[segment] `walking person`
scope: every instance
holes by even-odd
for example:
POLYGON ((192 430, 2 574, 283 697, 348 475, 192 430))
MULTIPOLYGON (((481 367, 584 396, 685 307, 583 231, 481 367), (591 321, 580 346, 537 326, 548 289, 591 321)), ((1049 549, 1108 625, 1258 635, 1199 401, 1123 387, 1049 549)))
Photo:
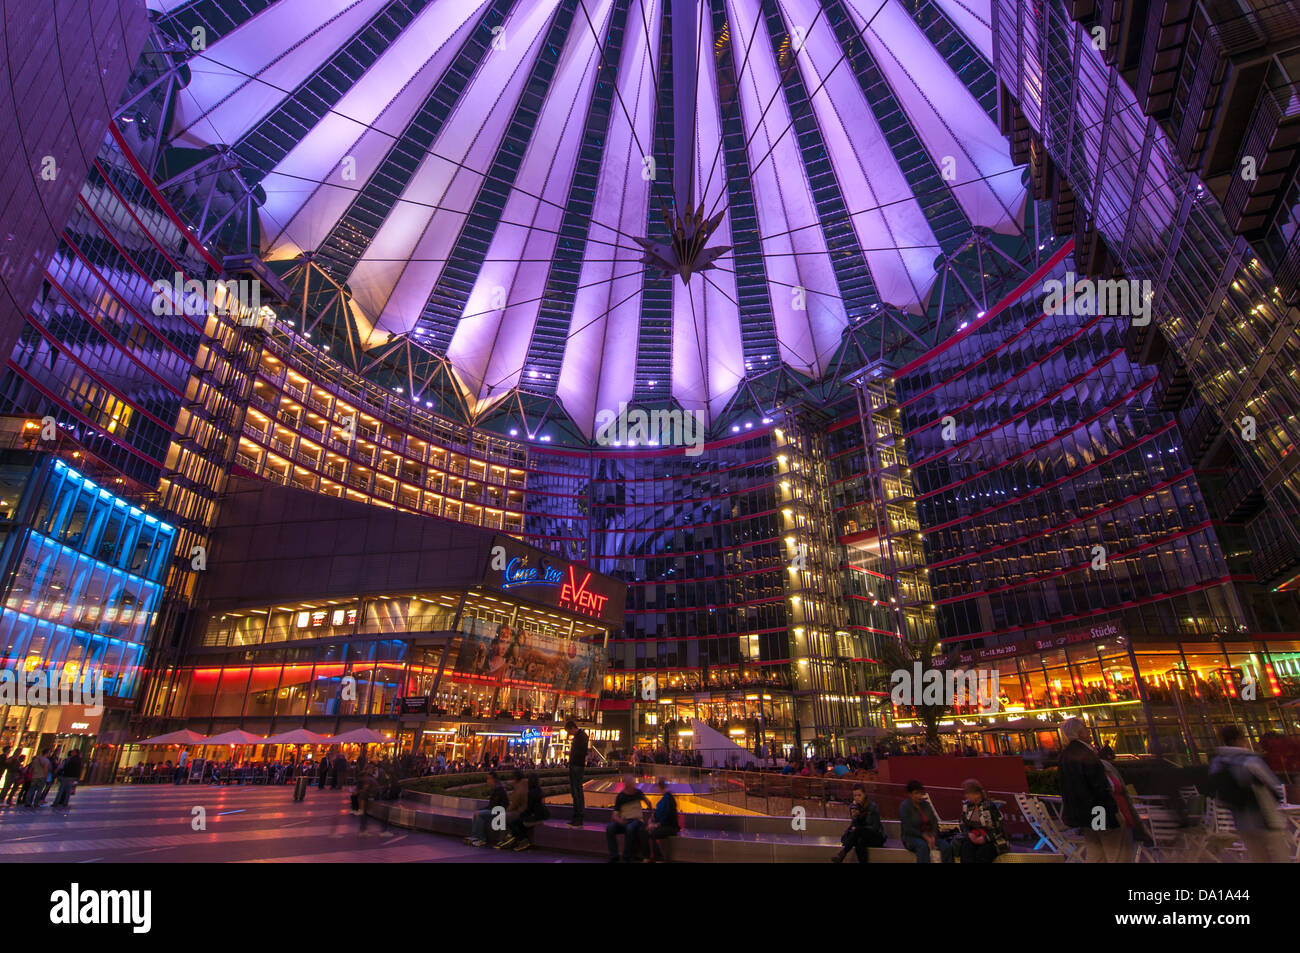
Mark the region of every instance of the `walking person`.
POLYGON ((380 782, 378 776, 378 766, 372 764, 367 769, 364 775, 358 780, 357 795, 359 811, 359 836, 370 836, 372 832, 367 831, 368 814, 367 809, 370 801, 379 796, 380 790, 380 782))
POLYGON ((1085 841, 1085 861, 1092 863, 1119 863, 1133 860, 1128 830, 1121 821, 1111 782, 1097 752, 1088 741, 1089 731, 1087 724, 1081 718, 1071 717, 1061 724, 1060 731, 1068 743, 1060 755, 1059 778, 1062 800, 1061 820, 1064 826, 1081 830, 1085 841))
POLYGON ((80 751, 75 748, 61 765, 59 773, 59 789, 52 807, 70 807, 69 799, 75 791, 82 772, 82 761, 80 751))
POLYGON ((1286 862, 1290 860, 1287 841, 1287 820, 1277 806, 1284 801, 1282 784, 1262 757, 1250 749, 1241 731, 1234 725, 1223 727, 1221 734, 1222 746, 1218 748, 1210 766, 1210 789, 1214 798, 1230 808, 1250 861, 1262 863, 1286 862))
POLYGON ((338 790, 340 786, 341 780, 345 780, 347 769, 347 760, 341 749, 335 757, 332 770, 331 779, 331 789, 338 790))
POLYGON ((0 792, 0 801, 13 806, 15 797, 19 796, 29 773, 28 767, 25 763, 25 754, 15 754, 8 763, 6 778, 4 787, 0 792))
POLYGON ((41 752, 29 762, 25 783, 19 798, 20 802, 28 807, 35 807, 37 803, 37 796, 43 796, 43 789, 46 785, 51 775, 51 763, 48 752, 41 752))
POLYGON ((572 805, 572 814, 567 826, 578 828, 583 826, 585 807, 584 779, 586 762, 589 748, 589 738, 586 732, 577 726, 576 722, 571 719, 565 722, 565 728, 570 736, 569 761, 568 760, 570 790, 572 805))

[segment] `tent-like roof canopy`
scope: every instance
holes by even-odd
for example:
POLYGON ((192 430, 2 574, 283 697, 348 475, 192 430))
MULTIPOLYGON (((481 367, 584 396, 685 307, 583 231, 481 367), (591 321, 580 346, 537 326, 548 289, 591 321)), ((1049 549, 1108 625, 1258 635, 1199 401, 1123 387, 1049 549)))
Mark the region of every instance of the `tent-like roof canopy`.
MULTIPOLYGON (((939 332, 930 304, 942 265, 978 235, 1017 234, 1026 192, 997 124, 988 0, 194 0, 148 0, 162 30, 182 44, 186 82, 169 101, 168 143, 226 156, 255 198, 260 254, 289 270, 309 264, 337 284, 315 283, 341 301, 361 353, 405 340, 445 360, 474 413, 520 390, 555 399, 588 437, 598 412, 628 405, 675 403, 715 420, 747 380, 780 366, 813 381, 827 374, 849 328, 875 318, 924 349, 939 332)), ((196 189, 194 207, 221 207, 196 189)))

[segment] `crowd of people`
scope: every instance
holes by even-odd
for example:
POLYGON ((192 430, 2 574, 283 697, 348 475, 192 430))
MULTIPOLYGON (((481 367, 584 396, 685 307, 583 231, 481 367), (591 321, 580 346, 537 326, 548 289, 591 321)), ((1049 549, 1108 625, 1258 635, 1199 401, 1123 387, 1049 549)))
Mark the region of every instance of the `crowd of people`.
POLYGON ((74 748, 64 753, 53 746, 40 751, 29 760, 21 752, 6 744, 0 751, 0 766, 3 770, 3 779, 0 783, 0 803, 9 806, 20 806, 32 809, 40 809, 54 784, 58 785, 51 807, 67 809, 71 807, 70 800, 83 774, 81 750, 74 748))

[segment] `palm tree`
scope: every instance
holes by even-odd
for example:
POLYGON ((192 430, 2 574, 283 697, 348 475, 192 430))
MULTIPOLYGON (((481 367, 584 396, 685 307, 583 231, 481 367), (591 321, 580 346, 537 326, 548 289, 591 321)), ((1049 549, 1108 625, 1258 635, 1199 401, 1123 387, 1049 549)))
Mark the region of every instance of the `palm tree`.
MULTIPOLYGON (((889 693, 893 685, 893 672, 906 671, 911 679, 916 663, 920 662, 922 675, 931 670, 945 671, 952 660, 942 653, 937 631, 917 641, 906 640, 897 637, 884 639, 880 653, 885 670, 878 680, 878 689, 889 693)), ((914 706, 918 716, 925 726, 924 750, 928 754, 936 755, 941 753, 938 723, 949 710, 950 705, 940 704, 918 704, 914 706)), ((919 694, 919 683, 916 687, 919 694)))

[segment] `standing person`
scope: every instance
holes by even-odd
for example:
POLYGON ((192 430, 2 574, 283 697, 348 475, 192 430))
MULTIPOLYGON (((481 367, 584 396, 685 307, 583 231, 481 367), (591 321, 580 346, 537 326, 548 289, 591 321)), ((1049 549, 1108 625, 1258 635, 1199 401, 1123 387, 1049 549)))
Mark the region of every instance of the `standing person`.
POLYGON ((639 843, 641 831, 644 825, 642 809, 652 807, 647 797, 637 787, 633 776, 629 774, 624 776, 622 786, 616 795, 612 818, 606 828, 606 835, 610 863, 619 862, 618 842, 617 838, 620 833, 625 835, 624 847, 622 860, 629 863, 633 860, 639 843))
POLYGON ((570 792, 572 801, 572 816, 568 823, 570 827, 579 828, 583 826, 585 809, 584 778, 586 762, 589 748, 589 739, 587 733, 577 726, 576 722, 571 719, 565 722, 565 728, 570 736, 570 744, 568 765, 569 769, 570 792))
POLYGON ((1088 726, 1081 718, 1073 717, 1062 723, 1060 730, 1068 742, 1061 754, 1059 765, 1059 782, 1062 799, 1061 818, 1064 826, 1081 830, 1085 841, 1085 860, 1091 863, 1109 862, 1115 863, 1133 859, 1128 848, 1128 834, 1120 819, 1119 810, 1110 781, 1100 758, 1088 741, 1088 726))
POLYGON ((980 782, 971 778, 963 783, 964 798, 961 821, 962 836, 959 854, 962 863, 993 863, 998 855, 1007 851, 1009 847, 999 809, 995 803, 988 800, 980 782))
POLYGON ((74 793, 82 772, 82 763, 80 751, 74 748, 60 767, 59 776, 59 789, 52 807, 70 807, 69 798, 74 793))
POLYGON ((29 769, 26 781, 19 800, 28 807, 36 807, 51 776, 52 767, 48 750, 38 754, 28 765, 29 769))
POLYGON ((1223 727, 1221 734, 1222 746, 1218 748, 1210 766, 1210 789, 1213 797, 1231 809, 1250 861, 1267 863, 1289 861, 1286 834, 1287 820, 1277 807, 1283 800, 1282 784, 1261 756, 1250 750, 1242 733, 1235 725, 1223 727))
POLYGON ((931 863, 931 851, 936 850, 940 852, 942 863, 953 863, 952 847, 949 841, 939 838, 939 822, 933 807, 928 799, 924 785, 918 780, 912 780, 906 783, 907 798, 900 805, 900 820, 903 845, 915 854, 919 863, 931 863))
POLYGON ((372 764, 367 769, 364 775, 358 780, 357 793, 360 820, 359 825, 359 836, 368 836, 371 832, 367 831, 368 814, 367 809, 370 801, 379 796, 380 792, 380 782, 378 776, 378 767, 372 764))
POLYGON ((19 793, 24 785, 28 767, 24 764, 25 758, 24 754, 15 754, 7 764, 7 773, 4 788, 0 790, 0 800, 10 805, 14 804, 14 799, 19 793))
POLYGON ((659 793, 659 801, 655 806, 653 815, 647 829, 647 836, 649 841, 648 864, 664 859, 657 841, 675 836, 681 831, 677 803, 674 795, 667 787, 666 777, 660 776, 656 782, 659 793))
POLYGON ((884 847, 886 837, 878 806, 868 798, 865 786, 857 783, 853 788, 852 803, 850 810, 851 822, 841 838, 842 849, 830 860, 836 863, 841 863, 851 850, 855 852, 858 863, 869 863, 869 847, 884 847))
POLYGON ((341 749, 340 749, 334 759, 331 777, 331 789, 338 790, 340 786, 341 780, 346 778, 347 765, 347 761, 341 749))
POLYGON ((465 839, 466 843, 476 847, 487 846, 491 837, 492 822, 496 808, 501 808, 503 819, 508 811, 509 793, 496 771, 490 771, 488 775, 489 796, 487 809, 476 811, 473 817, 470 835, 465 839))
POLYGON ((178 760, 174 781, 175 784, 181 784, 186 782, 188 778, 190 759, 190 753, 186 750, 182 750, 178 760))
POLYGON ((327 752, 321 759, 317 767, 318 779, 318 789, 323 790, 325 789, 329 773, 331 760, 327 752))

